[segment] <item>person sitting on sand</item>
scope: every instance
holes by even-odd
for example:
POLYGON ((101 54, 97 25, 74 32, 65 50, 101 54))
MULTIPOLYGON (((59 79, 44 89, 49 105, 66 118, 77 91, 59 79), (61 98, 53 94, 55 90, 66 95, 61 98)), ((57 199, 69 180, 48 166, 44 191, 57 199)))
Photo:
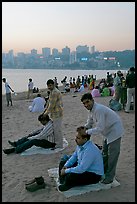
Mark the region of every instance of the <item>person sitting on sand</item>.
POLYGON ((100 97, 101 95, 99 88, 99 86, 95 86, 95 88, 91 90, 91 95, 92 93, 93 98, 96 97, 100 97))
POLYGON ((83 185, 92 184, 98 183, 101 179, 101 178, 104 173, 103 158, 101 152, 97 146, 91 141, 90 140, 90 135, 86 133, 86 128, 83 126, 77 128, 77 133, 76 138, 75 140, 77 145, 75 150, 73 154, 69 157, 66 157, 66 160, 61 160, 59 164, 59 178, 60 184, 58 187, 60 191, 66 191, 71 188, 75 186, 83 185))
POLYGON ((29 111, 32 112, 43 112, 45 108, 46 107, 44 107, 46 102, 44 98, 42 97, 40 93, 38 93, 36 98, 34 98, 32 103, 30 107, 29 105, 29 111))
POLYGON ((12 141, 8 141, 10 145, 14 146, 12 147, 14 148, 4 149, 3 148, 3 152, 6 154, 15 153, 20 153, 32 147, 33 145, 44 148, 54 148, 56 144, 54 141, 53 121, 50 119, 48 115, 40 115, 39 114, 38 119, 41 123, 43 126, 43 127, 39 129, 34 131, 27 136, 26 136, 22 138, 17 141, 11 142, 12 141))

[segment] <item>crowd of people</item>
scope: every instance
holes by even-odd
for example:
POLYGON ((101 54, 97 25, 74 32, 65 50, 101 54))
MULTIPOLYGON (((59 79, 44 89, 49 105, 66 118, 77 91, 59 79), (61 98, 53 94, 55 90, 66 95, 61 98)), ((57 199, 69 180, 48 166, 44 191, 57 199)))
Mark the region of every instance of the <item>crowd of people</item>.
MULTIPOLYGON (((96 82, 96 77, 90 76, 83 76, 82 79, 78 75, 77 79, 71 77, 69 81, 70 89, 73 87, 74 92, 82 92, 86 88, 87 92, 81 96, 81 101, 86 109, 90 112, 86 123, 76 129, 77 133, 75 140, 77 145, 75 150, 71 155, 61 158, 59 165, 59 179, 60 183, 59 188, 60 191, 66 191, 74 186, 81 185, 91 184, 100 182, 100 185, 111 185, 116 175, 116 169, 120 152, 121 140, 124 134, 124 130, 121 118, 117 113, 108 107, 94 101, 94 97, 105 96, 113 96, 115 100, 120 101, 122 89, 122 87, 126 87, 127 99, 125 110, 126 114, 130 112, 130 106, 132 96, 133 98, 135 110, 135 68, 131 67, 125 78, 120 70, 113 77, 107 72, 107 79, 101 79, 97 85, 96 82), (90 138, 95 135, 100 135, 100 133, 103 137, 102 151, 96 146, 90 138)), ((40 112, 38 119, 43 126, 39 129, 22 138, 17 141, 8 141, 12 148, 2 150, 5 154, 20 153, 30 148, 34 145, 44 148, 63 148, 63 135, 62 131, 63 111, 64 108, 62 94, 58 86, 57 78, 53 79, 47 80, 48 96, 46 101, 39 92, 29 108, 30 112, 36 111, 40 112)), ((12 106, 11 91, 14 92, 7 82, 5 78, 2 79, 5 84, 7 104, 8 107, 10 101, 12 106)), ((32 79, 29 79, 28 90, 28 98, 32 95, 33 83, 32 79)), ((62 81, 64 89, 67 83, 67 76, 62 81)), ((31 184, 33 189, 33 183, 40 188, 41 183, 39 185, 35 179, 31 184)))

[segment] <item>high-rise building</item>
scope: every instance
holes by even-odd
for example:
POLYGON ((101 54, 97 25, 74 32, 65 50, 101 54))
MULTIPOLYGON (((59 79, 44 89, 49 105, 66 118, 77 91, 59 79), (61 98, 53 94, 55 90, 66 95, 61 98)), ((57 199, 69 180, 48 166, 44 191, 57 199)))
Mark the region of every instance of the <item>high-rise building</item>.
POLYGON ((32 49, 31 52, 32 55, 37 55, 37 50, 36 49, 32 49))
POLYGON ((52 50, 52 56, 54 57, 58 56, 59 52, 58 53, 58 49, 54 48, 52 50))
POLYGON ((62 55, 70 55, 70 49, 67 45, 66 47, 62 49, 62 55))
POLYGON ((90 51, 90 52, 92 55, 95 51, 95 46, 91 46, 90 51))
POLYGON ((87 45, 83 46, 80 45, 76 47, 76 52, 79 53, 85 52, 89 52, 89 47, 87 45))
POLYGON ((44 58, 48 58, 51 54, 51 49, 47 47, 46 48, 42 48, 42 54, 44 58))

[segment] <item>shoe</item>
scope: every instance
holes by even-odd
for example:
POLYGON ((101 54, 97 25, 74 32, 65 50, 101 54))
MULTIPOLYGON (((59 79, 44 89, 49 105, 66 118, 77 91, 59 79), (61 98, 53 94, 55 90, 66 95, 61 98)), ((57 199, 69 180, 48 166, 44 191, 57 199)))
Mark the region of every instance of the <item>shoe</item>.
POLYGON ((6 154, 14 153, 15 152, 15 148, 11 148, 9 149, 3 149, 3 152, 6 154))
POLYGON ((11 142, 9 139, 8 142, 11 146, 16 147, 16 143, 15 142, 11 142))
POLYGON ((26 186, 32 184, 36 182, 36 183, 40 185, 44 183, 44 179, 41 175, 40 177, 36 177, 33 179, 29 181, 25 184, 26 186))
POLYGON ((24 184, 27 186, 32 184, 36 182, 35 178, 31 180, 24 184))
POLYGON ((60 185, 59 184, 58 189, 61 191, 66 191, 70 189, 72 187, 68 186, 67 186, 64 184, 60 185))
POLYGON ((129 113, 130 112, 125 110, 125 113, 129 113))
POLYGON ((29 192, 34 192, 40 189, 44 189, 46 185, 45 182, 41 184, 39 184, 36 182, 35 182, 31 184, 26 186, 26 190, 31 191, 29 192))

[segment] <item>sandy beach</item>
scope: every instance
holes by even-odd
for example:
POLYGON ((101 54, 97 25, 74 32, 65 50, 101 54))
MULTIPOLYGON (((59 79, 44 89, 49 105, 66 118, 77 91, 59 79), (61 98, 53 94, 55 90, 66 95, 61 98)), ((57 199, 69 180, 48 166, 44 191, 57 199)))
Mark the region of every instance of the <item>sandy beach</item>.
MULTIPOLYGON (((81 95, 80 93, 75 93, 76 98, 70 92, 63 95, 64 110, 63 125, 62 124, 64 138, 68 141, 68 147, 58 153, 52 154, 41 154, 26 156, 22 156, 19 154, 13 154, 7 155, 2 152, 2 202, 135 202, 135 115, 134 111, 128 114, 122 110, 117 112, 122 119, 124 125, 125 131, 121 146, 121 151, 118 163, 116 175, 117 180, 120 182, 120 186, 107 190, 103 190, 96 192, 91 192, 78 196, 67 198, 61 193, 57 191, 55 182, 53 178, 49 177, 48 170, 50 168, 58 167, 61 156, 65 154, 71 154, 74 150, 76 146, 75 139, 76 129, 77 127, 85 124, 88 112, 80 101, 81 95), (25 188, 25 183, 37 176, 43 176, 46 183, 46 188, 33 192, 28 192, 25 188)), ((37 119, 39 113, 32 113, 28 111, 28 107, 31 103, 32 100, 27 100, 25 91, 13 97, 13 106, 7 107, 6 102, 5 95, 2 96, 2 148, 9 148, 8 140, 14 141, 24 136, 41 126, 37 119)), ((95 101, 108 106, 109 101, 113 96, 101 97, 95 98, 95 101)), ((100 145, 102 145, 102 136, 95 136, 91 139, 100 145)), ((42 90, 42 94, 46 96, 46 90, 42 90)))

